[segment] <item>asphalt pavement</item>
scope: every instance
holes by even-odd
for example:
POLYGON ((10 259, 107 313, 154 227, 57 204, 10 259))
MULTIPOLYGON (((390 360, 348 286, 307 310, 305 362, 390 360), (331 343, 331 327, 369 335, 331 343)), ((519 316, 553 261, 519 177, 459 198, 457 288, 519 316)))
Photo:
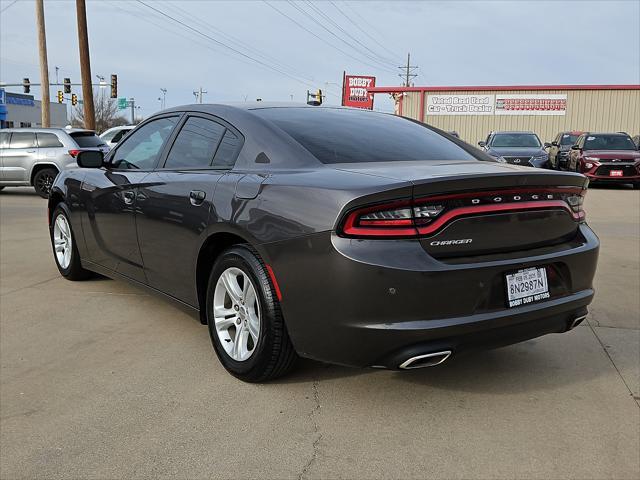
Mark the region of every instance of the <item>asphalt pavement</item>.
POLYGON ((226 373, 217 361, 204 326, 171 305, 128 284, 102 278, 72 283, 59 277, 48 240, 46 202, 25 188, 0 191, 0 478, 16 478, 372 478, 636 479, 640 477, 640 192, 625 188, 591 188, 586 201, 587 219, 602 241, 596 284, 597 293, 587 322, 566 334, 554 334, 509 347, 461 357, 436 368, 404 372, 354 369, 303 361, 288 378, 262 385, 243 384, 226 373))

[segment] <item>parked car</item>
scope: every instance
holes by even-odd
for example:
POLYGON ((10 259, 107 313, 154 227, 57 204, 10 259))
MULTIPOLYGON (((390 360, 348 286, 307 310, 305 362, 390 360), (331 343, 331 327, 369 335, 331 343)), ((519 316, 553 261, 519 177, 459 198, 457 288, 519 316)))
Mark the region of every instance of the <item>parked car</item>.
POLYGON ((49 201, 51 243, 58 270, 68 280, 85 279, 91 271, 129 280, 171 299, 207 324, 214 349, 226 370, 244 381, 258 382, 284 375, 299 356, 347 365, 408 369, 435 365, 470 349, 513 343, 549 333, 569 331, 583 320, 594 293, 592 285, 598 254, 598 239, 586 224, 582 204, 587 181, 580 174, 519 167, 490 161, 479 150, 426 125, 382 112, 332 107, 270 105, 260 102, 241 106, 193 105, 162 111, 143 122, 104 157, 100 152, 82 152, 77 159, 82 168, 63 171, 56 179, 49 201))
POLYGON ((634 188, 640 188, 640 153, 628 134, 624 133, 589 133, 584 133, 577 139, 576 144, 572 147, 568 164, 569 168, 582 173, 587 176, 592 183, 622 183, 633 184, 634 188))
POLYGON ((87 150, 96 150, 105 153, 109 150, 107 146, 93 131, 80 129, 42 128, 12 128, 0 130, 0 189, 15 186, 33 186, 37 194, 44 198, 48 196, 52 184, 56 176, 62 170, 71 167, 76 168, 77 164, 75 158, 79 152, 87 150))
POLYGON ((543 145, 538 136, 534 132, 516 131, 497 131, 490 133, 485 141, 478 142, 479 147, 489 155, 503 162, 524 166, 542 168, 547 168, 549 156, 545 149, 551 146, 548 142, 543 145))
POLYGON ((571 148, 574 145, 578 138, 583 132, 577 131, 570 131, 568 132, 561 132, 556 135, 555 139, 551 142, 551 146, 549 149, 549 164, 550 168, 558 170, 567 170, 567 162, 571 148))
POLYGON ((632 139, 634 143, 636 146, 636 148, 640 150, 640 135, 637 135, 632 138, 632 139))
POLYGON ((116 144, 130 131, 136 127, 133 125, 127 125, 125 126, 119 126, 113 127, 100 134, 100 138, 111 148, 115 147, 116 144))

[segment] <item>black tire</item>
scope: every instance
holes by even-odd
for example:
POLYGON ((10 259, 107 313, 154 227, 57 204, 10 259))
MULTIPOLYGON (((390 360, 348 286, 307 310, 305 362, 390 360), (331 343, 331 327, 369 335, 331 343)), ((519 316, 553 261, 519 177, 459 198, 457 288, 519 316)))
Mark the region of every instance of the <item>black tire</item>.
POLYGON ((284 375, 290 371, 296 362, 297 355, 289 338, 275 290, 264 263, 255 250, 246 245, 238 245, 225 250, 216 261, 209 276, 206 301, 206 317, 211 341, 221 363, 228 372, 242 381, 254 383, 268 381, 284 375), (213 313, 214 292, 219 278, 230 267, 238 268, 250 278, 256 292, 260 314, 260 331, 257 342, 250 357, 243 361, 237 361, 226 352, 216 331, 213 313))
POLYGON ((58 175, 58 171, 54 168, 46 168, 37 172, 34 177, 33 184, 35 190, 38 195, 43 198, 48 198, 51 187, 55 178, 58 175))
POLYGON ((50 226, 50 236, 55 263, 61 275, 68 280, 75 281, 87 279, 92 275, 90 271, 84 269, 81 264, 80 256, 78 252, 75 237, 71 225, 68 208, 63 203, 59 203, 54 210, 50 226), (56 253, 56 249, 54 235, 56 221, 60 215, 64 216, 69 227, 71 238, 71 258, 69 264, 65 269, 59 262, 56 253))
POLYGON ((634 189, 640 189, 640 183, 634 183, 633 186, 634 189))

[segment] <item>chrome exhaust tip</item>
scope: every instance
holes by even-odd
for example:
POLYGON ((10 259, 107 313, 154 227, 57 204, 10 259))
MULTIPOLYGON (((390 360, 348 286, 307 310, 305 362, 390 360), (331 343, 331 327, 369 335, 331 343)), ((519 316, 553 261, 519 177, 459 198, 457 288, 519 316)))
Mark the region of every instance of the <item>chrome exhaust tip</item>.
POLYGON ((576 327, 580 324, 586 319, 587 315, 581 315, 583 316, 576 317, 571 323, 569 327, 569 331, 570 330, 576 327))
POLYGON ((411 357, 398 366, 399 369, 413 369, 429 367, 440 365, 444 362, 451 356, 452 352, 450 349, 445 351, 442 351, 411 357))

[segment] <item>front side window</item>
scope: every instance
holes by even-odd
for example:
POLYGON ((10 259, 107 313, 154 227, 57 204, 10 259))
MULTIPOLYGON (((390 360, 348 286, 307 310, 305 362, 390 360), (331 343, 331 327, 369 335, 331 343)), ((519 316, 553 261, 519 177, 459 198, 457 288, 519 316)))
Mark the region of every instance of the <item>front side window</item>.
POLYGON ((152 169, 155 165, 165 143, 169 137, 178 120, 178 117, 169 117, 153 120, 139 128, 124 140, 116 149, 111 160, 111 164, 113 168, 122 169, 152 169))
POLYGON ((631 138, 625 135, 587 135, 584 144, 584 150, 635 150, 635 145, 631 139, 631 138))
POLYGON ((225 127, 216 122, 200 117, 189 117, 179 132, 173 145, 167 157, 165 168, 175 169, 186 168, 199 168, 209 167, 212 163, 216 151, 225 131, 225 127))
POLYGON ((541 143, 536 134, 518 133, 500 133, 494 135, 491 145, 493 147, 534 147, 541 147, 541 143))
POLYGON ((37 133, 37 138, 39 148, 43 148, 62 147, 63 145, 55 134, 49 133, 37 133))
POLYGON ((0 132, 0 148, 8 148, 9 144, 9 140, 10 134, 6 132, 0 132))
POLYGON ((25 148, 36 148, 37 145, 35 133, 21 132, 14 132, 11 137, 10 148, 14 149, 25 148))

